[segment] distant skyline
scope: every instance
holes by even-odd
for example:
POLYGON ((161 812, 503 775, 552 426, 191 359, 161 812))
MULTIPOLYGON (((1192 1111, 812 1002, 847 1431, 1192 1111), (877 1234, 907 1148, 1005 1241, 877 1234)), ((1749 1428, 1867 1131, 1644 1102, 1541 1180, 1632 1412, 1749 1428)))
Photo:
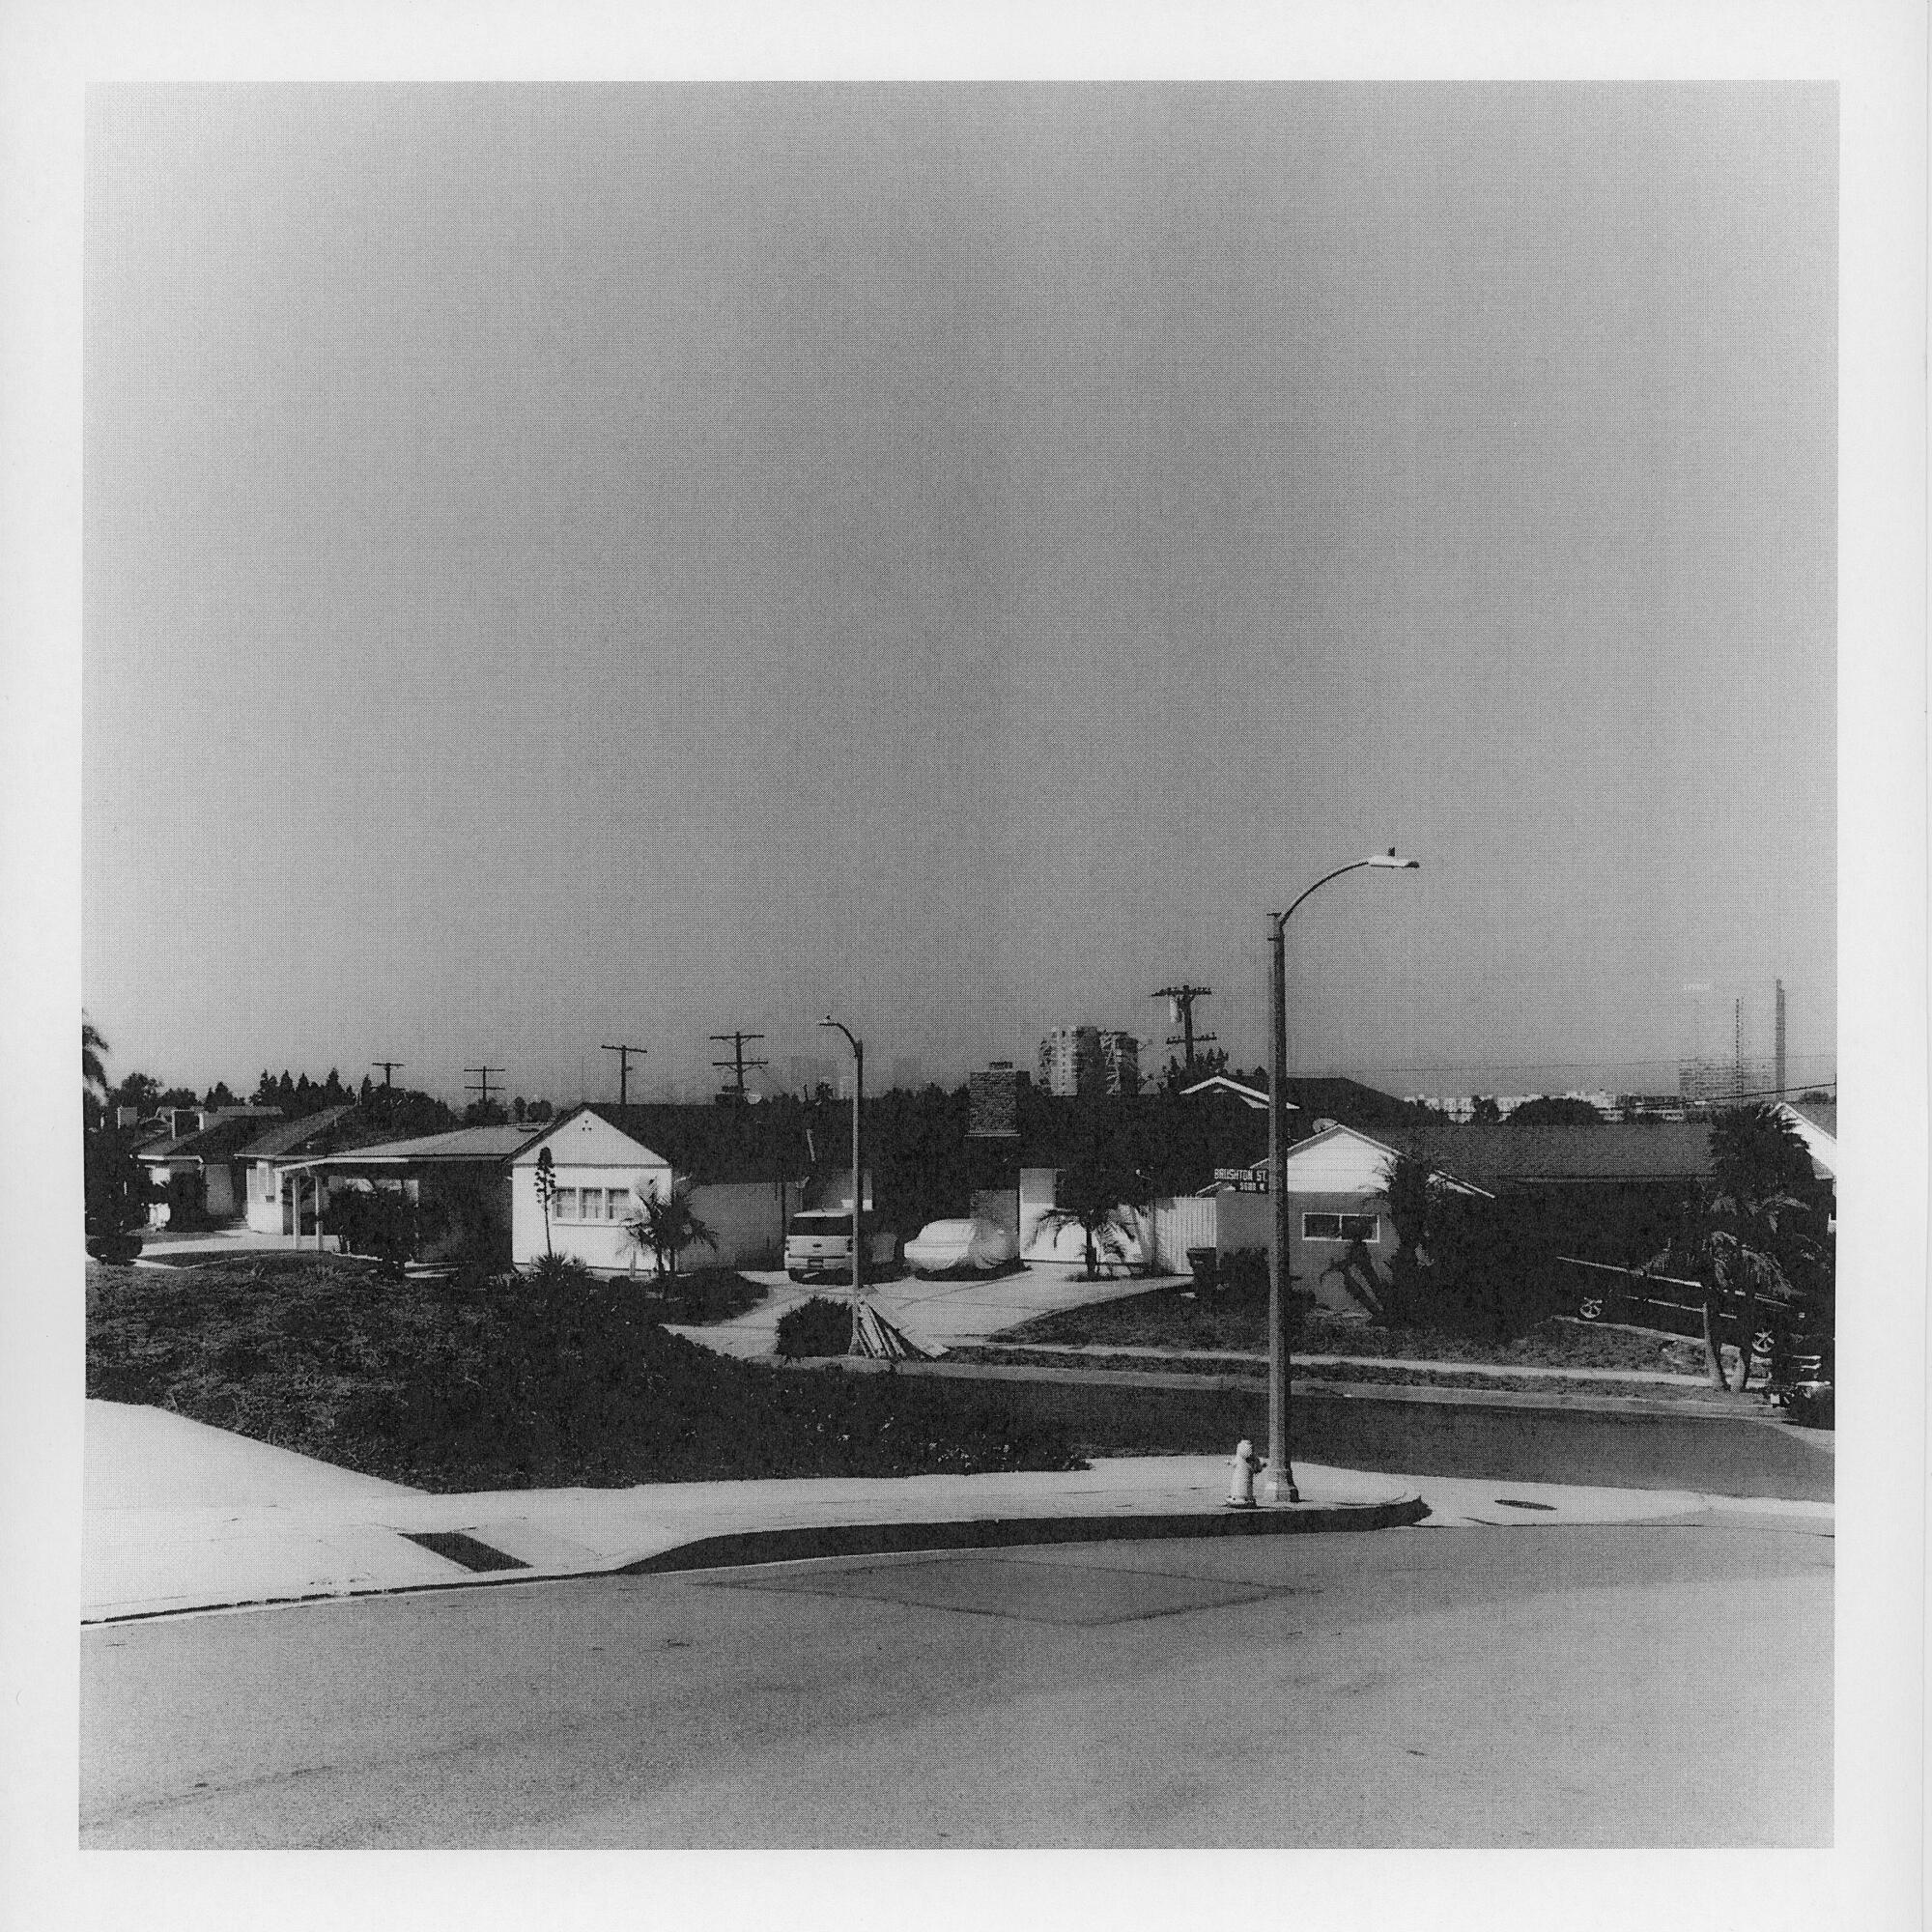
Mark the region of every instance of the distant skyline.
POLYGON ((1793 1084, 1833 1068, 1835 1023, 1836 110, 1828 85, 1280 84, 1192 86, 111 88, 90 97, 85 328, 84 998, 127 1070, 196 1086, 400 1058, 410 1082, 460 1102, 466 1063, 505 1065, 507 1094, 615 1094, 613 1038, 648 1046, 632 1092, 711 1092, 714 1033, 756 1030, 773 1069, 825 1054, 828 1009, 865 1037, 870 1085, 903 1061, 949 1084, 1068 1023, 1165 1035, 1153 989, 1183 976, 1216 988, 1199 1013, 1239 1067, 1265 1057, 1265 917, 1335 864, 1396 843, 1422 870, 1338 881, 1290 926, 1292 1064, 1409 1093, 1675 1087, 1687 983, 1787 985, 1793 1084))

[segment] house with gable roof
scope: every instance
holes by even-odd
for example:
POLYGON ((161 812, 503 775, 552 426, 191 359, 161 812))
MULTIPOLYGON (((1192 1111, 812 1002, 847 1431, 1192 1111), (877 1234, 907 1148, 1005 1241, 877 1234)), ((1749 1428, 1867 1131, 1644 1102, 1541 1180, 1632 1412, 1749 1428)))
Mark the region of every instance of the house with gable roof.
POLYGON ((668 1104, 621 1106, 587 1101, 559 1118, 519 1151, 511 1165, 511 1229, 514 1264, 526 1268, 548 1252, 574 1257, 598 1273, 652 1272, 656 1260, 632 1242, 625 1226, 645 1197, 663 1198, 677 1178, 694 1181, 693 1210, 718 1236, 719 1248, 700 1247, 681 1259, 680 1266, 715 1264, 734 1267, 780 1267, 787 1214, 806 1204, 813 1161, 804 1128, 792 1112, 756 1104, 697 1106, 668 1104), (550 1153, 554 1192, 547 1214, 538 1190, 537 1169, 546 1151, 550 1153))

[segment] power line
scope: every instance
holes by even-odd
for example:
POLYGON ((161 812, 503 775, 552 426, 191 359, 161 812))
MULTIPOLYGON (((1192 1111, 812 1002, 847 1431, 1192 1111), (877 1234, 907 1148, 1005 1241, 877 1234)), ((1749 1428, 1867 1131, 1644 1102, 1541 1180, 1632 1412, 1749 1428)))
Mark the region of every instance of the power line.
MULTIPOLYGON (((1627 1070, 1642 1068, 1679 1069, 1684 1064, 1682 1059, 1626 1059, 1605 1055, 1588 1059, 1566 1061, 1551 1059, 1507 1065, 1482 1060, 1433 1065, 1402 1064, 1365 1065, 1329 1068, 1322 1074, 1300 1077, 1355 1077, 1366 1074, 1514 1073, 1548 1070, 1568 1071, 1599 1067, 1627 1070)), ((1836 1062, 1834 1050, 1788 1056, 1791 1065, 1836 1062)), ((1824 1084, 1815 1080, 1804 1084, 1824 1084)))

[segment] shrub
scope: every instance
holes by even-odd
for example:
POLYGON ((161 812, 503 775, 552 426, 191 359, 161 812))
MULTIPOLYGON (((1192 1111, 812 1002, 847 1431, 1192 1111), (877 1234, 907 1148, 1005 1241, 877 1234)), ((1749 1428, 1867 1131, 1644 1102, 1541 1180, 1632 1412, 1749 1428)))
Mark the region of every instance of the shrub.
POLYGON ((706 1267, 671 1278, 660 1278, 652 1284, 664 1305, 664 1318, 687 1325, 707 1325, 732 1320, 759 1304, 766 1292, 729 1267, 706 1267))
POLYGON ((524 1278, 532 1288, 550 1293, 564 1291, 587 1289, 594 1280, 586 1264, 580 1258, 548 1253, 538 1258, 525 1272, 524 1278))
POLYGON ((781 1317, 777 1329, 777 1353, 789 1359, 844 1355, 848 1351, 852 1330, 852 1304, 816 1295, 781 1317))

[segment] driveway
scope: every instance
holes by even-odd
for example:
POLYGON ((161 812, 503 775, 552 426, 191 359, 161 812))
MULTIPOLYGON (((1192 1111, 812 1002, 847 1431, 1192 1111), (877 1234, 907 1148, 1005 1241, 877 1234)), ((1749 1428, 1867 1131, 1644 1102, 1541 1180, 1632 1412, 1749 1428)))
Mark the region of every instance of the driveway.
MULTIPOLYGON (((934 1350, 973 1344, 1043 1314, 1183 1285, 1184 1278, 1167 1276, 1083 1281, 1077 1268, 1059 1268, 1047 1264, 1000 1277, 926 1281, 911 1276, 867 1287, 867 1297, 879 1313, 920 1347, 934 1350)), ((740 1358, 767 1357, 774 1354, 778 1323, 785 1313, 815 1295, 843 1298, 850 1291, 836 1284, 804 1286, 791 1282, 783 1271, 743 1271, 746 1278, 768 1289, 768 1299, 736 1321, 704 1326, 675 1327, 671 1330, 721 1353, 740 1358)))

